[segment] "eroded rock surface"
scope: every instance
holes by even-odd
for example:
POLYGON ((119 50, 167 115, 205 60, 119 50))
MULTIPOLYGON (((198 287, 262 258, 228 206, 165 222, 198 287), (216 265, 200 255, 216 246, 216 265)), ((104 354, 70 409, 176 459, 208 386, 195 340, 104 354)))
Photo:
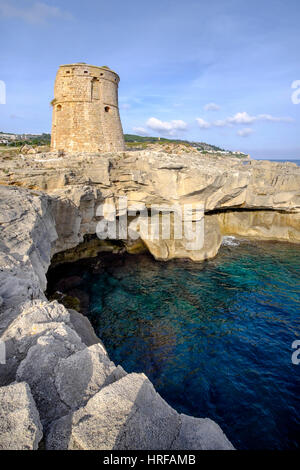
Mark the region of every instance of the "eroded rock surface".
POLYGON ((55 382, 56 388, 63 402, 67 404, 70 408, 76 409, 86 402, 102 388, 118 380, 127 374, 120 365, 116 367, 114 363, 110 361, 105 350, 99 343, 90 347, 80 351, 64 359, 60 359, 56 367, 55 374, 55 382))
MULTIPOLYGON (((0 340, 5 347, 5 362, 0 364, 0 435, 0 449, 36 449, 42 437, 42 426, 47 449, 144 449, 202 448, 232 449, 231 444, 217 425, 208 420, 197 419, 191 423, 191 433, 184 417, 171 408, 155 391, 148 379, 142 374, 128 374, 120 367, 111 362, 103 345, 95 336, 87 319, 79 316, 78 312, 68 310, 56 301, 48 302, 44 294, 46 283, 45 274, 50 263, 51 255, 60 249, 75 245, 82 239, 80 206, 63 198, 21 188, 0 186, 1 237, 0 250, 0 340), (62 219, 65 223, 57 227, 62 219), (66 221, 69 216, 70 227, 66 221)), ((88 197, 85 201, 96 202, 88 197)))
POLYGON ((28 385, 24 383, 15 383, 5 387, 0 387, 0 450, 36 450, 43 435, 42 431, 42 427, 37 409, 28 385))
MULTIPOLYGON (((130 241, 123 244, 130 253, 145 249, 145 245, 155 258, 165 260, 178 257, 188 258, 197 261, 214 257, 218 251, 222 234, 241 235, 238 224, 233 221, 237 218, 236 209, 242 209, 248 212, 249 222, 244 225, 243 236, 253 236, 264 239, 283 240, 300 243, 299 228, 300 195, 300 169, 296 164, 261 161, 244 161, 230 157, 205 156, 198 153, 186 153, 174 154, 145 150, 122 152, 111 154, 70 154, 62 156, 55 153, 27 154, 17 161, 13 160, 9 161, 9 172, 2 175, 1 179, 4 184, 15 184, 44 191, 53 196, 53 215, 57 223, 58 237, 52 251, 57 252, 76 247, 85 235, 96 233, 97 224, 101 218, 97 216, 97 210, 102 203, 107 207, 111 204, 118 205, 118 198, 126 196, 129 206, 144 205, 148 211, 154 205, 177 206, 182 209, 186 204, 201 204, 205 212, 205 246, 194 250, 188 248, 189 242, 185 236, 180 241, 173 238, 167 239, 152 240, 139 231, 140 238, 134 245, 130 241), (287 217, 270 217, 269 211, 276 215, 283 213, 287 217), (223 214, 226 210, 226 217, 214 217, 219 213, 223 214), (257 211, 261 211, 259 217, 255 215, 257 211)), ((100 244, 95 244, 89 248, 91 256, 106 248, 100 244)), ((84 256, 84 252, 76 250, 76 257, 84 256)))
POLYGON ((210 420, 191 418, 191 430, 189 424, 189 417, 179 414, 173 409, 161 398, 145 375, 132 373, 105 387, 88 401, 86 405, 54 422, 49 431, 46 444, 48 449, 70 449, 74 450, 85 449, 117 449, 137 449, 152 450, 175 449, 234 449, 218 425, 210 420))

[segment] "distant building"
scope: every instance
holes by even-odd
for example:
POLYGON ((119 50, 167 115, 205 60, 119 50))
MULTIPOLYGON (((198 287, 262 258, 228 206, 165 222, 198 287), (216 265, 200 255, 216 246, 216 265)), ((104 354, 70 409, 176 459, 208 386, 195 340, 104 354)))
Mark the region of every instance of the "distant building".
POLYGON ((120 118, 118 104, 118 90, 119 76, 107 67, 101 67, 77 63, 78 64, 63 65, 59 67, 56 78, 54 91, 52 127, 51 146, 52 150, 62 150, 68 152, 99 152, 120 151, 125 149, 123 133, 120 118))
POLYGON ((13 141, 18 139, 18 135, 16 134, 11 134, 1 133, 0 135, 0 139, 4 139, 8 141, 13 141))

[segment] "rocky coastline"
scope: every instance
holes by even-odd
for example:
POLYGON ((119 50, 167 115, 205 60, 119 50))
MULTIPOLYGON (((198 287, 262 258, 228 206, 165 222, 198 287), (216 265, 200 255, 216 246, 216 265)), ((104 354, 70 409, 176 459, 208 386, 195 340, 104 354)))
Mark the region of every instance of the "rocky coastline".
POLYGON ((48 301, 45 295, 47 285, 46 274, 52 261, 57 263, 95 256, 102 251, 138 253, 147 250, 157 259, 187 258, 193 261, 201 261, 216 256, 224 235, 237 235, 267 240, 279 240, 300 243, 300 168, 293 164, 252 161, 242 162, 238 159, 143 151, 100 155, 44 153, 23 155, 7 161, 0 177, 1 231, 0 260, 0 340, 5 344, 6 364, 0 364, 0 404, 2 410, 0 420, 0 448, 35 449, 42 445, 47 449, 230 449, 234 448, 218 425, 208 418, 195 418, 179 414, 162 399, 144 374, 128 373, 110 361, 104 346, 95 334, 87 318, 73 309, 67 309, 57 301, 48 301), (126 196, 130 204, 187 204, 202 203, 205 210, 205 242, 202 250, 188 251, 184 242, 172 239, 152 241, 139 237, 135 242, 109 243, 94 237, 99 219, 96 207, 114 202, 119 196, 126 196), (14 429, 13 438, 8 435, 8 429, 14 429))

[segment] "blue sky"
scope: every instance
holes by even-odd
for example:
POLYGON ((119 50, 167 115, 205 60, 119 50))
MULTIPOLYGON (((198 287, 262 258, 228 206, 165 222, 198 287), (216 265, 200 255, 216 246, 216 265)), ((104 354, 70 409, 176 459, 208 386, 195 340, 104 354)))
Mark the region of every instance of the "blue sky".
POLYGON ((53 97, 53 88, 56 71, 60 64, 83 62, 98 65, 107 65, 119 73, 121 80, 119 90, 120 111, 124 132, 177 137, 184 139, 203 141, 226 148, 248 152, 254 157, 271 158, 300 158, 299 126, 300 122, 300 106, 292 103, 292 83, 300 78, 300 37, 299 28, 300 0, 225 0, 154 0, 150 2, 141 0, 117 0, 113 2, 88 0, 40 0, 0 0, 0 36, 1 42, 0 77, 6 84, 6 105, 0 104, 0 130, 9 132, 49 132, 51 128, 51 109, 49 103, 53 97))

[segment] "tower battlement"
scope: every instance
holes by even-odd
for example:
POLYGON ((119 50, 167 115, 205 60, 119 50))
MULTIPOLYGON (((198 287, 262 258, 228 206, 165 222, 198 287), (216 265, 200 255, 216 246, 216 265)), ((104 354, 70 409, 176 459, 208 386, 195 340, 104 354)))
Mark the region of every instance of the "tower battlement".
POLYGON ((60 66, 56 76, 54 91, 51 144, 52 150, 62 150, 68 152, 104 152, 124 150, 124 140, 118 105, 118 91, 119 75, 105 66, 101 67, 79 63, 60 66))

